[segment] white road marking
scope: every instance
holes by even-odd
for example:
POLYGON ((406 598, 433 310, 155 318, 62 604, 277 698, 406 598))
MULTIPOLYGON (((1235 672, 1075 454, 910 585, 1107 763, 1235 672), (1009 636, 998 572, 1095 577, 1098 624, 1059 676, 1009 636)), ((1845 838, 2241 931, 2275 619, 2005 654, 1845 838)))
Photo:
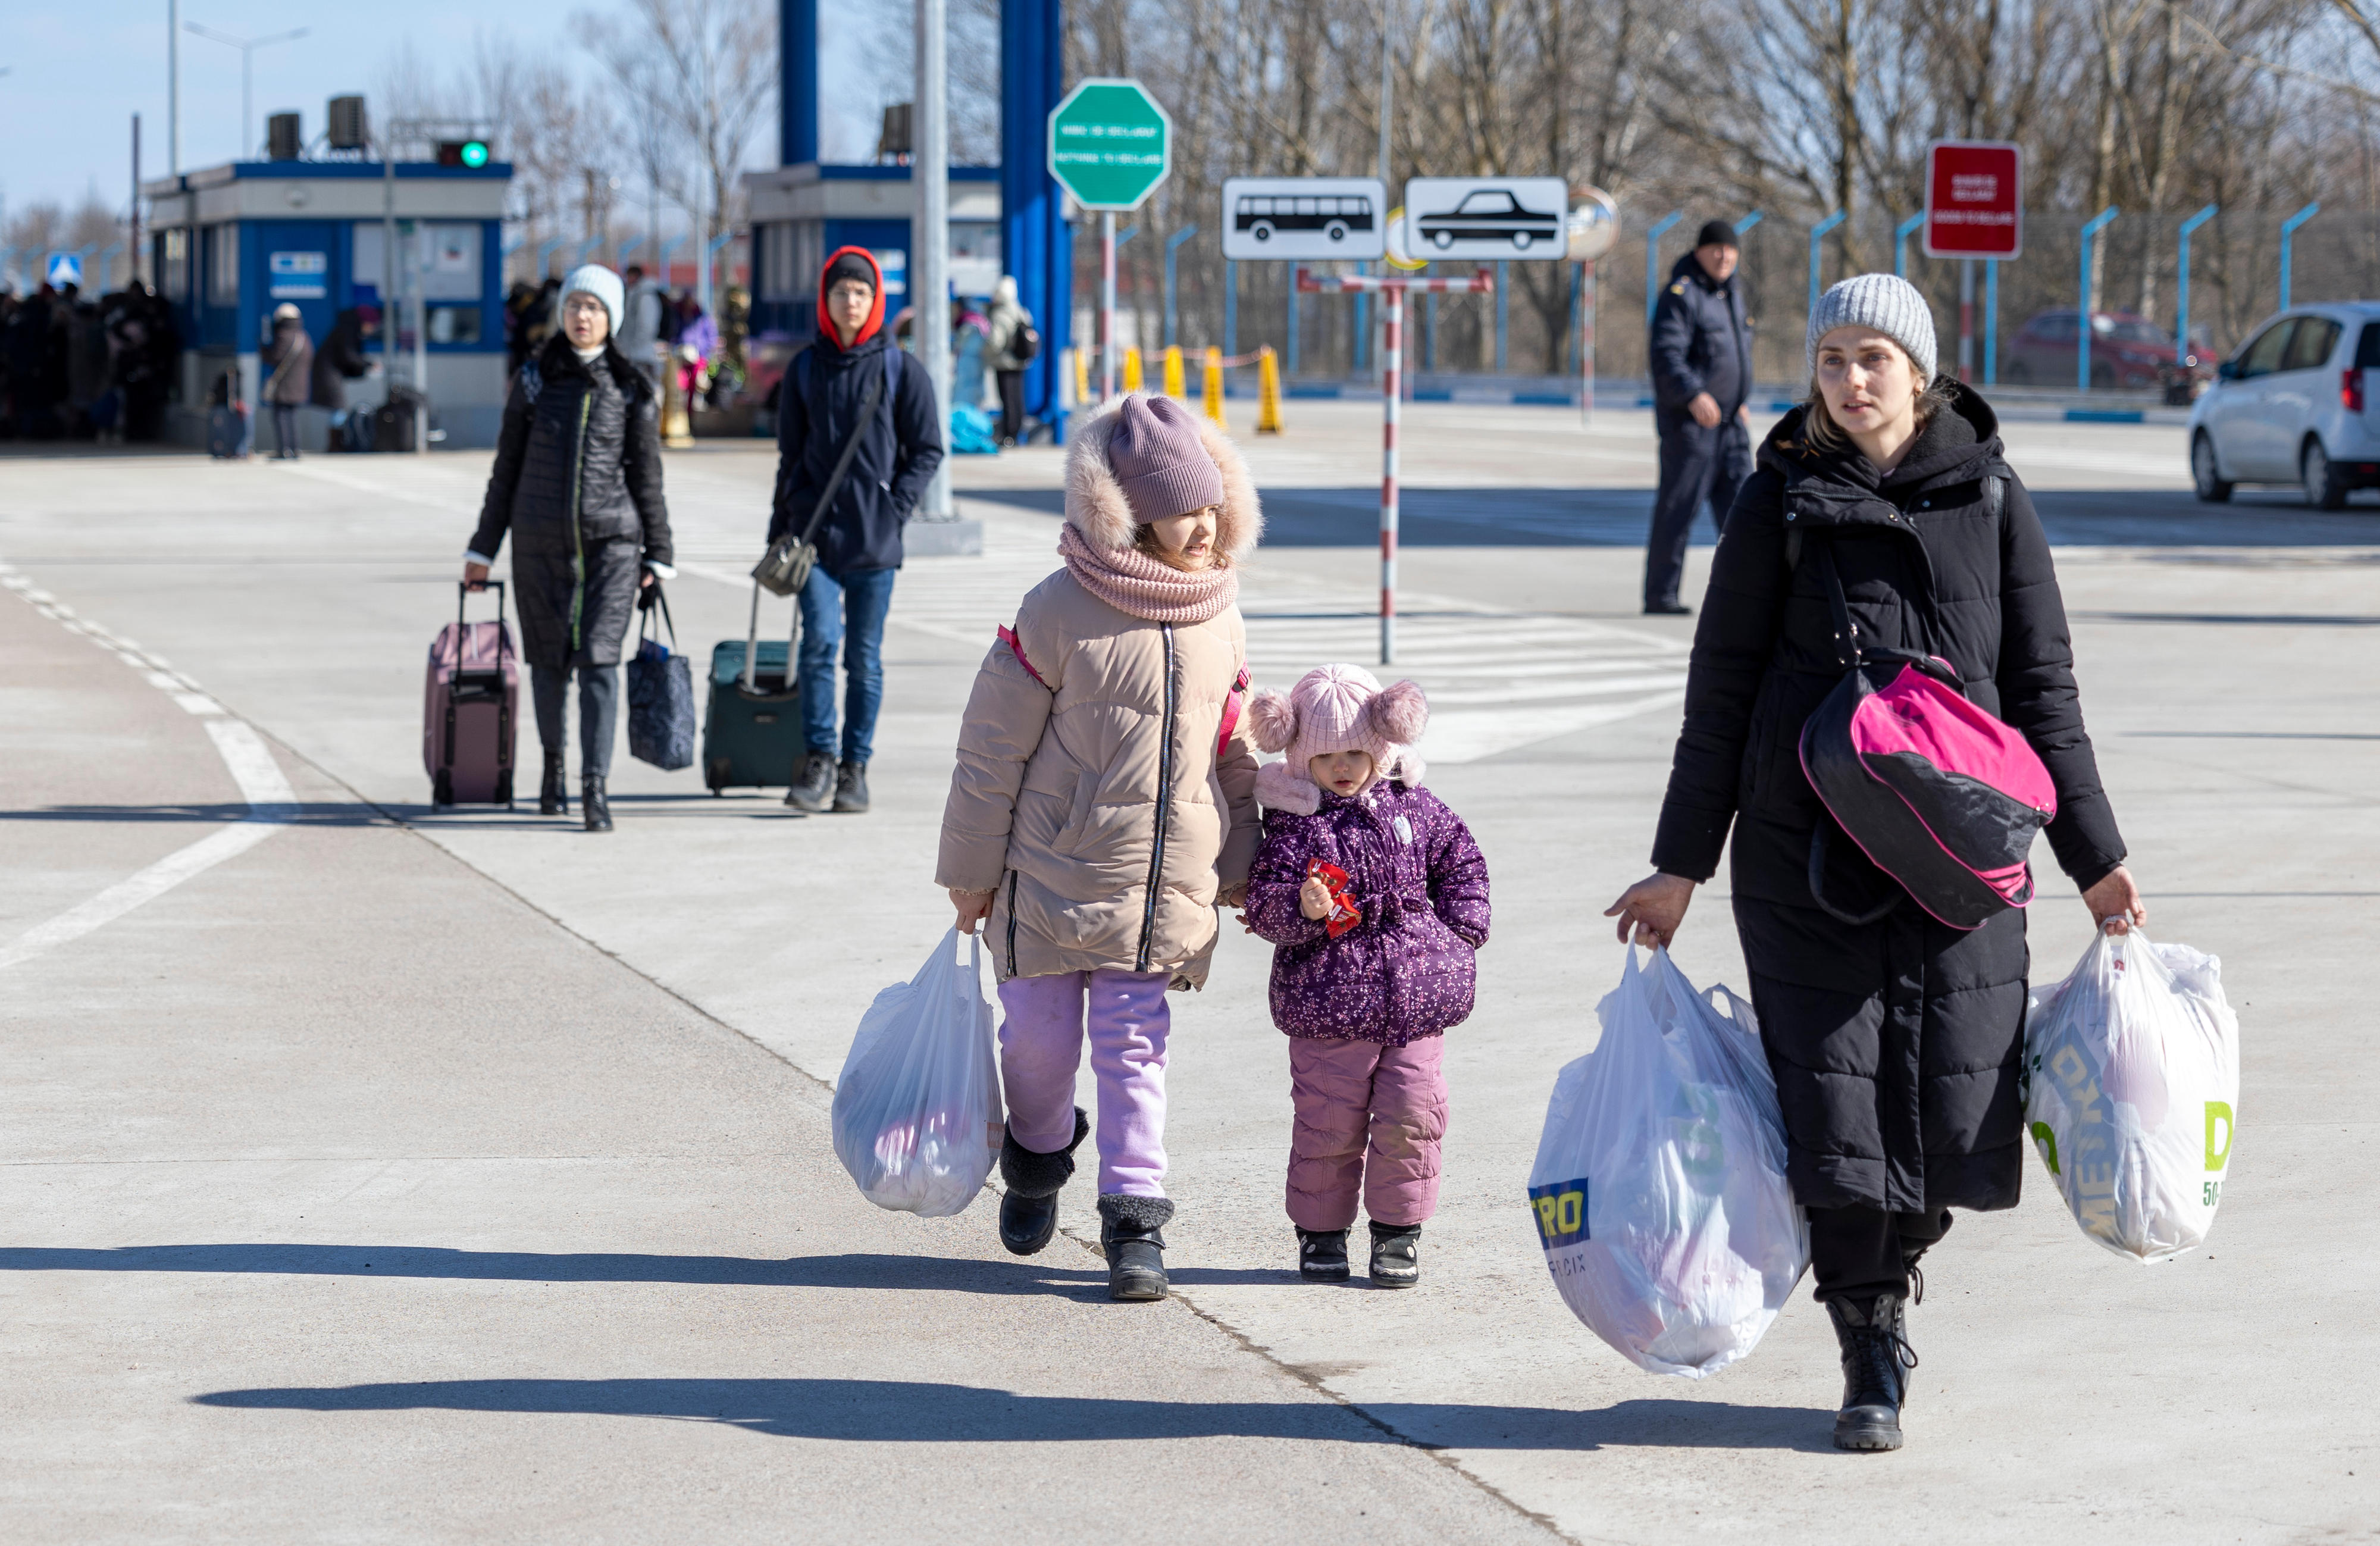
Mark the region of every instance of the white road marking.
POLYGON ((176 851, 63 913, 45 920, 0 948, 0 971, 88 934, 212 868, 252 847, 297 819, 296 794, 266 745, 249 724, 226 716, 219 703, 160 659, 84 618, 8 566, 0 564, 0 588, 17 592, 39 612, 125 661, 187 712, 200 717, 250 810, 245 818, 176 851))
MULTIPOLYGON (((1428 762, 1464 763, 1621 719, 1673 711, 1682 700, 1689 647, 1686 641, 1583 618, 1513 612, 1464 599, 1408 590, 1402 598, 1398 666, 1377 667, 1378 626, 1368 592, 1319 587, 1305 579, 1252 572, 1243 582, 1250 663, 1258 685, 1285 688, 1312 666, 1332 660, 1360 663, 1385 679, 1408 676, 1422 683, 1434 706, 1430 729, 1418 749, 1428 762)), ((980 558, 912 563, 894 588, 890 624, 969 647, 989 648, 998 627, 1013 621, 1018 599, 1056 567, 1055 518, 986 511, 986 552, 980 558)), ((748 566, 758 558, 743 543, 698 545, 679 558, 680 573, 749 590, 748 566)), ((782 636, 789 603, 773 601, 764 609, 763 629, 782 636)))

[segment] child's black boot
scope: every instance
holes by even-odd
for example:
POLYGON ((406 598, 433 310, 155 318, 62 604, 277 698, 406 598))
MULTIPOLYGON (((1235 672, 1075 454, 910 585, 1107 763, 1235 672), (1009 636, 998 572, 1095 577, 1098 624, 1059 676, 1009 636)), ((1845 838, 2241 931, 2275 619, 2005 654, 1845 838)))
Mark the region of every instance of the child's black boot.
POLYGON ((1382 1288, 1407 1288, 1419 1282, 1418 1246, 1422 1228, 1421 1224, 1393 1225, 1372 1220, 1369 1224, 1372 1245, 1369 1277, 1373 1286, 1382 1288))
POLYGON ((1102 1244, 1110 1269, 1110 1297, 1126 1302, 1163 1299, 1169 1285, 1163 1264, 1161 1226, 1172 1217, 1175 1205, 1168 1199, 1119 1194, 1101 1194, 1097 1203, 1103 1221, 1102 1244))
POLYGON ((1087 1114, 1078 1106, 1075 1111, 1075 1134, 1065 1149, 1052 1153, 1039 1153, 1024 1149, 1012 1135, 1004 1136, 1000 1163, 1005 1191, 1000 1209, 999 1232, 1002 1246, 1015 1255, 1029 1256, 1041 1250, 1054 1236, 1058 1218, 1058 1195, 1075 1170, 1074 1151, 1087 1135, 1089 1125, 1087 1114))
POLYGON ((1299 1268, 1301 1278, 1310 1282, 1342 1282, 1350 1279, 1351 1272, 1347 1251, 1348 1230, 1315 1231, 1298 1228, 1296 1232, 1299 1243, 1299 1268))

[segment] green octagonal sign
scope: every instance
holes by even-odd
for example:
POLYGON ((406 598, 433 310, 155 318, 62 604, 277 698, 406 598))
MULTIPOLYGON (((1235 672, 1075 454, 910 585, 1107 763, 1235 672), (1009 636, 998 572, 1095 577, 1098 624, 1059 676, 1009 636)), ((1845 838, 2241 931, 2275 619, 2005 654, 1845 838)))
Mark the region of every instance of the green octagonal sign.
POLYGON ((1049 124, 1049 171, 1085 209, 1124 211, 1138 208, 1170 172, 1171 122, 1167 113, 1135 79, 1093 79, 1081 81, 1050 114, 1049 124))

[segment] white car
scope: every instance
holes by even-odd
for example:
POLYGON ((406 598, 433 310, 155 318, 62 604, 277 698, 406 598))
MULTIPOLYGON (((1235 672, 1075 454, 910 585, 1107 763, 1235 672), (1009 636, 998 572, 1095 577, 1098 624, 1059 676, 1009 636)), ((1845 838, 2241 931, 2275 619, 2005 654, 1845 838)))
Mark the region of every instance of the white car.
POLYGON ((2380 485, 2380 302, 2346 302, 2294 308, 2263 325, 2235 355, 2218 367, 2217 380, 2195 404, 2189 422, 2191 464, 2198 499, 2226 502, 2238 483, 2298 484, 2311 505, 2325 509, 2341 509, 2352 489, 2380 485))

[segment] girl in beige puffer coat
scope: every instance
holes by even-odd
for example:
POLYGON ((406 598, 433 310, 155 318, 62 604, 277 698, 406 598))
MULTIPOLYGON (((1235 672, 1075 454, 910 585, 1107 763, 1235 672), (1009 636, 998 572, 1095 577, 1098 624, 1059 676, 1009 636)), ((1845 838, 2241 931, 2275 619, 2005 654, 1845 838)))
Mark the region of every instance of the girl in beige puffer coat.
POLYGON ((1099 1092, 1099 1210, 1113 1297, 1149 1300, 1166 1293, 1160 1229, 1173 1212, 1162 1188, 1167 989, 1201 986, 1218 931, 1217 904, 1238 905, 1259 832, 1254 749, 1238 720, 1248 684, 1236 566, 1256 545, 1262 523, 1252 481, 1229 439, 1172 398, 1132 395, 1072 431, 1059 569, 1029 592, 979 670, 966 711, 941 835, 938 882, 949 889, 963 930, 986 923, 1005 1013, 999 1037, 1008 1121, 1002 1153, 1002 1242, 1021 1256, 1039 1251, 1055 1233, 1058 1196, 1090 1125, 1072 1098, 1087 1030, 1099 1092))

